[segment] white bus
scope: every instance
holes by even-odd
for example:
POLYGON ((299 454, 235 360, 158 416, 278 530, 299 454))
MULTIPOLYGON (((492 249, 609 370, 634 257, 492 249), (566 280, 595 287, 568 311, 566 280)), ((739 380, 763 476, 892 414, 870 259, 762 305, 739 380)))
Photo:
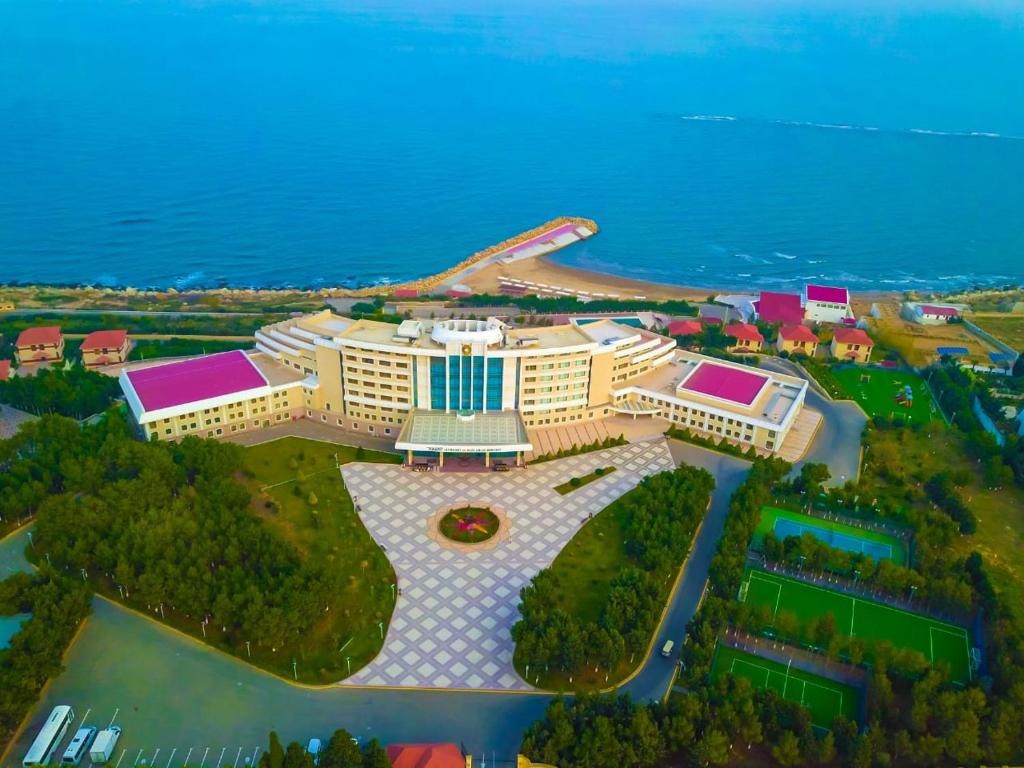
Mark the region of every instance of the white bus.
POLYGON ((69 726, 76 717, 70 706, 60 705, 53 709, 25 756, 22 763, 25 768, 29 768, 48 764, 67 731, 69 726))

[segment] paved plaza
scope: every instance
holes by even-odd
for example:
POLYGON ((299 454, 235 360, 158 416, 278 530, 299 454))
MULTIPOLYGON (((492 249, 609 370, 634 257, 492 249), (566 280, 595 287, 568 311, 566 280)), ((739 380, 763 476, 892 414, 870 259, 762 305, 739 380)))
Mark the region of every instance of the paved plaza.
POLYGON ((372 537, 383 546, 398 576, 401 591, 383 649, 371 663, 341 683, 378 686, 511 690, 526 690, 530 688, 513 670, 510 629, 518 617, 519 590, 542 568, 547 567, 584 522, 640 482, 641 478, 676 466, 664 440, 636 443, 535 465, 519 471, 464 474, 410 471, 393 465, 351 463, 342 467, 344 480, 372 537), (441 506, 466 503, 500 506, 509 518, 509 537, 493 549, 465 552, 443 547, 428 536, 427 521, 441 506), (616 471, 562 496, 553 487, 606 466, 616 466, 616 471))

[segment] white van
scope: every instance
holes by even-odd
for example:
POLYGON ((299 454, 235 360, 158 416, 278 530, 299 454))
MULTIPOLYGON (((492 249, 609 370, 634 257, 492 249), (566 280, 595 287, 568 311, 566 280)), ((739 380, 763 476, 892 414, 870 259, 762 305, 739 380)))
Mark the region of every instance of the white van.
POLYGON ((78 730, 66 749, 61 759, 61 766, 78 766, 87 752, 97 732, 97 728, 90 726, 84 726, 78 730))
POLYGON ((674 641, 668 639, 663 646, 661 653, 662 656, 668 658, 670 657, 674 648, 674 641))
POLYGON ((110 760, 115 748, 121 732, 121 727, 112 724, 109 728, 99 732, 94 741, 90 750, 90 759, 93 764, 98 765, 105 764, 110 760))

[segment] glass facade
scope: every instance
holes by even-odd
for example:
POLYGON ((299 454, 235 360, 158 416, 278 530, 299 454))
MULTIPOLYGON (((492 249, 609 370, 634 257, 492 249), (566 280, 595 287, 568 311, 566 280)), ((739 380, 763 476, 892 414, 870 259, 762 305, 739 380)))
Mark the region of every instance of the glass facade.
POLYGON ((432 358, 430 362, 430 408, 436 410, 497 411, 502 409, 503 373, 503 359, 480 356, 451 355, 446 358, 432 358), (485 369, 487 382, 485 386, 485 369))

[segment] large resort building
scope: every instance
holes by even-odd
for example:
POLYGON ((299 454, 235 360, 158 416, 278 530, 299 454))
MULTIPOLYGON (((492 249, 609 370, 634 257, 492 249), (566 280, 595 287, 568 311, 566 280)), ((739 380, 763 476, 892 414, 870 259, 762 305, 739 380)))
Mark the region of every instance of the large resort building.
POLYGON ((497 319, 407 320, 399 324, 344 317, 325 311, 268 325, 255 333, 255 351, 226 353, 126 370, 120 378, 133 414, 147 438, 176 439, 189 435, 220 437, 303 418, 344 430, 393 440, 411 464, 444 464, 445 454, 477 455, 486 463, 519 464, 532 448, 529 431, 624 414, 657 418, 769 452, 777 452, 803 404, 807 384, 803 380, 677 350, 673 338, 608 320, 543 327, 512 327, 497 319))

